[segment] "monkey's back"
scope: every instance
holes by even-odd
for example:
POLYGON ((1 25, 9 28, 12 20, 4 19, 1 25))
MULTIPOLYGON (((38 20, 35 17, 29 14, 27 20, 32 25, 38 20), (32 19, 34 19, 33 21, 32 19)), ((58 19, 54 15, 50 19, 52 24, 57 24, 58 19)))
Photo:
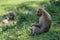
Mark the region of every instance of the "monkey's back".
POLYGON ((41 25, 40 28, 43 32, 45 32, 49 31, 51 24, 51 17, 49 18, 50 17, 41 16, 39 19, 39 24, 41 25))

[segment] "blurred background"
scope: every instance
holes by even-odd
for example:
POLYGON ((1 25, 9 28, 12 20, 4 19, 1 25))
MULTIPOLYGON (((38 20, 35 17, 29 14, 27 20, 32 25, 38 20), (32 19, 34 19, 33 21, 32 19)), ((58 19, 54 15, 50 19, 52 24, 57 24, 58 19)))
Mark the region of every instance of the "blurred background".
POLYGON ((0 40, 60 40, 60 0, 0 0, 0 40), (47 12, 48 11, 52 17, 52 24, 50 29, 49 32, 45 33, 46 34, 37 35, 33 37, 29 37, 29 33, 30 33, 28 30, 28 29, 31 25, 33 23, 37 21, 38 17, 36 14, 37 14, 37 10, 40 8, 44 8, 47 12), (12 21, 10 21, 7 25, 3 23, 3 20, 7 18, 8 18, 9 11, 10 12, 16 12, 16 20, 12 21))

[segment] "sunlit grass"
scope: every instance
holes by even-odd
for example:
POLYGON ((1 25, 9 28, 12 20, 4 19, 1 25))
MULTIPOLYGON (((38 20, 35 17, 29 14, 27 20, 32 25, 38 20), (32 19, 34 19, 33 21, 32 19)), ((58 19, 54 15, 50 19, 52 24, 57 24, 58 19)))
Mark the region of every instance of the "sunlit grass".
MULTIPOLYGON (((19 4, 23 2, 26 2, 26 1, 44 1, 44 0, 0 0, 0 5, 2 5, 2 4, 19 4)), ((46 1, 46 0, 45 0, 46 1)), ((48 1, 48 0, 47 0, 48 1)))
MULTIPOLYGON (((3 14, 7 12, 6 9, 13 7, 16 5, 26 2, 34 1, 41 2, 45 0, 0 0, 0 11, 1 9, 0 14, 4 15, 3 14)), ((36 4, 31 4, 33 5, 28 5, 30 6, 38 8, 40 6, 36 4)), ((44 1, 48 1, 50 0, 46 0, 44 1)))

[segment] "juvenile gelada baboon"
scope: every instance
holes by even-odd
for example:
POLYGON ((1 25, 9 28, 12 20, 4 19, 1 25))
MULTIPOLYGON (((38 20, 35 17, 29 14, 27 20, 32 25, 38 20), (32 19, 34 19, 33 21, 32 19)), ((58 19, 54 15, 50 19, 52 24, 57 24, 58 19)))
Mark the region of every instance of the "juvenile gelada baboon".
POLYGON ((45 10, 43 8, 39 8, 38 11, 39 20, 38 18, 39 21, 35 23, 34 22, 30 29, 31 30, 31 34, 30 35, 32 36, 36 34, 36 35, 39 34, 40 34, 48 32, 51 26, 51 17, 49 13, 45 10))
POLYGON ((14 7, 14 10, 9 12, 8 15, 9 20, 16 20, 17 11, 17 7, 14 7))
POLYGON ((16 18, 16 13, 14 12, 10 12, 8 15, 9 20, 15 20, 16 18))

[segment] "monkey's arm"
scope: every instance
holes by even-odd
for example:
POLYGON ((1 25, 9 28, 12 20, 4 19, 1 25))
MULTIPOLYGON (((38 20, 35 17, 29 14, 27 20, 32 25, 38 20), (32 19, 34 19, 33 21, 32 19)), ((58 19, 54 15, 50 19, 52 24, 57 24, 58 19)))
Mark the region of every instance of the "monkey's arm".
POLYGON ((35 23, 30 26, 33 27, 31 26, 39 27, 39 29, 42 25, 38 23, 35 23))

